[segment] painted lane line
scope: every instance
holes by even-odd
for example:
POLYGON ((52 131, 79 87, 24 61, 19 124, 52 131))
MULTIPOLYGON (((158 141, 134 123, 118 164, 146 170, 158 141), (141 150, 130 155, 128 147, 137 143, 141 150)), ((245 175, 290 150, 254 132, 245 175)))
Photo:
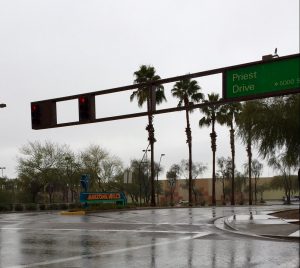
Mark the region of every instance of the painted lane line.
POLYGON ((5 228, 0 228, 0 230, 9 230, 7 231, 13 230, 11 231, 18 230, 24 230, 33 231, 31 230, 38 231, 65 231, 78 231, 83 232, 81 231, 88 232, 124 232, 143 233, 160 233, 179 234, 206 234, 209 232, 190 231, 186 231, 158 230, 140 230, 120 229, 86 229, 56 228, 52 228, 54 229, 48 228, 31 228, 11 227, 3 227, 5 228))
POLYGON ((159 246, 186 241, 194 239, 212 234, 209 232, 202 232, 204 233, 199 233, 195 235, 191 236, 184 237, 179 239, 161 242, 148 244, 144 245, 125 248, 113 250, 108 251, 99 253, 92 254, 82 255, 71 257, 58 259, 54 260, 35 263, 6 267, 9 268, 27 268, 40 266, 54 264, 80 260, 87 258, 92 258, 99 257, 105 255, 110 255, 120 253, 148 248, 155 246, 159 246))

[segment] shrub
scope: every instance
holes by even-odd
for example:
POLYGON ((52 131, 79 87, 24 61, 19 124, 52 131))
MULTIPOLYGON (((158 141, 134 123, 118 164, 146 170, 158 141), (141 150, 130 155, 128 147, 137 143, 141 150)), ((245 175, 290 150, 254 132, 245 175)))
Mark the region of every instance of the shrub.
POLYGON ((12 210, 11 205, 7 204, 0 204, 0 211, 4 212, 5 211, 11 211, 12 210))
POLYGON ((15 204, 15 211, 23 211, 24 209, 23 205, 21 204, 15 204))
POLYGON ((45 210, 46 209, 46 205, 44 204, 39 204, 39 210, 45 210))
POLYGON ((47 207, 47 209, 51 210, 55 210, 59 209, 59 208, 58 204, 56 204, 52 203, 54 204, 49 204, 47 207))
POLYGON ((58 205, 60 207, 58 208, 64 210, 68 208, 68 205, 64 203, 62 203, 58 205))
POLYGON ((70 203, 69 205, 69 209, 73 209, 80 208, 82 207, 81 203, 70 203))
POLYGON ((32 211, 38 210, 37 209, 37 205, 33 203, 28 203, 30 204, 25 204, 25 210, 32 211))

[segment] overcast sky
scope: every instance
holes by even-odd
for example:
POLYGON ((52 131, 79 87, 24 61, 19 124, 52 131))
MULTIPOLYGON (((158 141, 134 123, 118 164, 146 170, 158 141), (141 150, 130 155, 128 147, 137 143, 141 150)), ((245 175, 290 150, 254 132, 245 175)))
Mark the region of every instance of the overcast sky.
MULTIPOLYGON (((154 0, 150 1, 134 0, 0 0, 0 103, 6 103, 8 108, 0 109, 0 167, 6 167, 3 174, 12 178, 17 177, 16 166, 16 159, 19 154, 19 148, 31 141, 49 141, 68 144, 76 151, 86 148, 89 144, 98 144, 121 159, 125 167, 129 165, 131 159, 142 157, 142 150, 147 147, 146 117, 86 125, 36 131, 31 129, 30 102, 128 85, 133 83, 133 74, 142 64, 153 65, 160 76, 164 78, 260 60, 263 55, 272 54, 277 46, 279 56, 299 53, 299 0, 154 0)), ((162 153, 167 154, 162 160, 162 166, 167 170, 171 165, 189 157, 185 134, 185 116, 183 111, 174 113, 155 116, 154 123, 156 140, 155 147, 156 162, 162 153)), ((198 109, 191 116, 191 123, 193 139, 193 161, 207 164, 208 168, 205 177, 211 176, 212 155, 210 145, 209 128, 200 129, 197 124, 202 116, 198 109)), ((97 97, 97 117, 137 112, 141 111, 136 102, 130 103, 129 98, 130 92, 97 97)), ((229 134, 227 127, 217 126, 217 156, 230 157, 229 134)), ((57 105, 59 122, 75 121, 78 117, 77 104, 73 101, 57 105)), ((215 92, 221 94, 221 75, 197 79, 204 94, 215 92)), ((241 171, 241 165, 247 161, 245 146, 237 141, 237 168, 241 171)), ((176 106, 177 102, 170 94, 171 84, 167 84, 165 89, 168 102, 159 107, 163 108, 176 106)), ((265 165, 264 176, 273 175, 273 171, 265 165)))

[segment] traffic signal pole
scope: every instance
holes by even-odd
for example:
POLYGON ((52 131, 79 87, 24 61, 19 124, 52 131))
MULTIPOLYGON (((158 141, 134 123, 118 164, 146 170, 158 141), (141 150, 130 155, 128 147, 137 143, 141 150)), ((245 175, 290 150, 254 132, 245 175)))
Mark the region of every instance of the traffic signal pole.
POLYGON ((154 173, 154 144, 156 141, 154 134, 153 119, 153 113, 152 115, 155 105, 155 88, 153 87, 149 87, 148 92, 147 104, 148 112, 148 123, 149 123, 146 128, 148 132, 148 140, 150 144, 151 156, 151 183, 150 181, 151 189, 151 206, 155 207, 156 206, 155 195, 154 173))

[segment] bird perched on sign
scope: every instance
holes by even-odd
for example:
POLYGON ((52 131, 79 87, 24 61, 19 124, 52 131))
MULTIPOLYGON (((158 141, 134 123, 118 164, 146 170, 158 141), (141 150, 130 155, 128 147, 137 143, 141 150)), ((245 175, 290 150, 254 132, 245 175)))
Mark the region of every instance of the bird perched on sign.
POLYGON ((279 55, 277 53, 277 48, 275 48, 274 55, 273 57, 279 57, 279 55))

